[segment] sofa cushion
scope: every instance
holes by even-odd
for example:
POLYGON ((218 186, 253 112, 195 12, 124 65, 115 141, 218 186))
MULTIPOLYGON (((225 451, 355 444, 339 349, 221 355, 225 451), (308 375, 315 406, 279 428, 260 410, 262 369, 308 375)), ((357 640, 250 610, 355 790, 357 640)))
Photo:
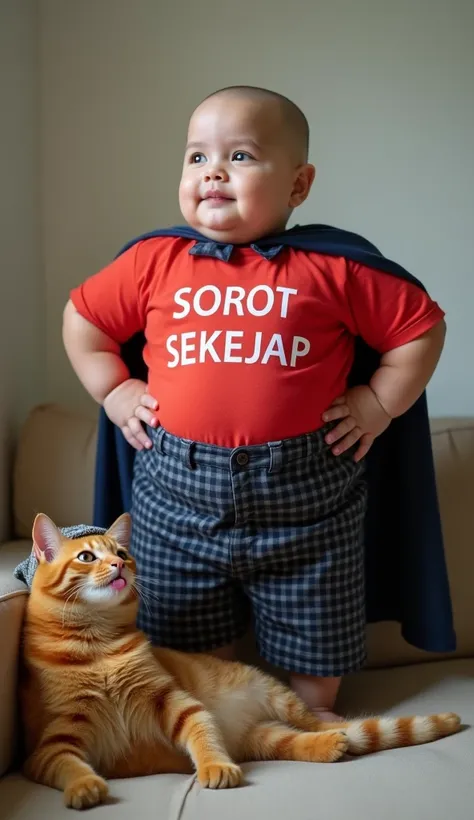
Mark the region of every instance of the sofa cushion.
POLYGON ((96 444, 96 418, 77 413, 58 405, 40 405, 32 410, 22 429, 15 461, 13 491, 14 524, 16 535, 21 538, 29 538, 33 520, 37 512, 43 512, 50 516, 58 526, 69 526, 75 524, 90 523, 92 518, 93 481, 96 444))
POLYGON ((18 652, 20 641, 21 626, 27 594, 27 588, 13 577, 13 569, 28 553, 31 548, 29 540, 3 544, 0 551, 0 714, 0 777, 11 764, 14 752, 16 720, 16 711, 15 707, 17 686, 18 652))
MULTIPOLYGON (((287 820, 291 817, 324 820, 346 820, 350 818, 380 818, 397 820, 401 818, 465 820, 474 795, 472 774, 474 769, 474 730, 469 728, 459 734, 424 746, 389 751, 336 764, 321 764, 278 762, 253 763, 245 765, 246 785, 236 790, 217 792, 200 789, 194 779, 178 775, 168 775, 111 782, 112 803, 86 813, 88 817, 107 820, 128 820, 133 816, 145 820, 234 820, 271 817, 275 820, 287 820)), ((346 706, 357 712, 382 708, 393 714, 428 713, 435 711, 458 710, 468 724, 474 722, 474 660, 426 664, 401 669, 368 671, 357 676, 358 687, 348 687, 346 706)), ((9 820, 31 820, 37 817, 47 817, 53 820, 70 820, 71 812, 63 807, 61 793, 28 782, 16 773, 0 782, 0 804, 9 820)))

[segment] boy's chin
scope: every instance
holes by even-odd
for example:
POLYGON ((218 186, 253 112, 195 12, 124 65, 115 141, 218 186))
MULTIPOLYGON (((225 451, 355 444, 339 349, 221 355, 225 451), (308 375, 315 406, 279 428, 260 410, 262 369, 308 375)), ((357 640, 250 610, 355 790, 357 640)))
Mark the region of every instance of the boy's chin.
POLYGON ((200 219, 200 214, 196 214, 195 219, 189 222, 190 226, 207 238, 218 243, 248 245, 266 236, 284 231, 286 227, 286 222, 283 218, 276 223, 260 225, 259 230, 255 230, 255 220, 250 224, 233 215, 226 219, 225 213, 205 213, 200 219))
POLYGON ((201 222, 191 225, 194 229, 210 240, 224 244, 249 244, 255 241, 263 235, 261 234, 256 234, 254 228, 253 230, 248 226, 240 224, 227 224, 223 223, 217 224, 212 220, 206 221, 202 223, 201 222))

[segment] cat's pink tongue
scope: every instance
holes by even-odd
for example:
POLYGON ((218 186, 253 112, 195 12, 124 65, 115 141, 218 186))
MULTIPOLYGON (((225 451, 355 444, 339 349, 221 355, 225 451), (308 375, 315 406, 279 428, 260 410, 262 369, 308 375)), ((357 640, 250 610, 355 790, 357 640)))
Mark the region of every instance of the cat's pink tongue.
POLYGON ((114 589, 120 590, 124 588, 126 584, 127 583, 125 579, 121 577, 118 577, 111 582, 110 586, 114 589))

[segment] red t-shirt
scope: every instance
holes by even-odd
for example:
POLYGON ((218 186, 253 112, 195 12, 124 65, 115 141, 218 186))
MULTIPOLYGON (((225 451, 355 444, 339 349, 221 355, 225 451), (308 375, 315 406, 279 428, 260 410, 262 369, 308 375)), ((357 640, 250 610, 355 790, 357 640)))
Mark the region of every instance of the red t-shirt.
POLYGON ((144 357, 149 369, 149 392, 158 400, 160 424, 171 433, 192 440, 232 447, 295 436, 322 427, 322 414, 344 390, 354 355, 354 338, 358 335, 381 353, 414 340, 441 320, 444 312, 421 289, 398 278, 346 260, 287 248, 269 262, 250 248, 235 248, 230 262, 188 255, 193 242, 180 238, 160 237, 139 242, 72 292, 71 299, 80 314, 120 344, 142 329, 146 336, 144 357))

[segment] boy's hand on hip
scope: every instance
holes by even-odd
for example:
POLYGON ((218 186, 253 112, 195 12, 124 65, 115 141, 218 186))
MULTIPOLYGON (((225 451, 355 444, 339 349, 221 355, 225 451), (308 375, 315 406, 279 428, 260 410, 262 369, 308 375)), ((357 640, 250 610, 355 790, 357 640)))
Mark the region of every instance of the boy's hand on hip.
POLYGON ((157 427, 159 422, 156 413, 158 402, 147 391, 146 383, 137 379, 127 379, 112 390, 106 397, 103 403, 104 410, 111 421, 120 428, 127 442, 137 450, 148 449, 152 447, 152 442, 144 430, 142 422, 152 427, 157 427))
POLYGON ((360 461, 367 454, 375 439, 388 428, 392 419, 383 408, 373 390, 368 386, 357 386, 347 390, 343 396, 338 397, 323 415, 323 421, 328 422, 341 420, 339 424, 327 434, 326 441, 330 445, 335 444, 331 451, 336 455, 340 455, 359 441, 359 446, 354 456, 354 461, 360 461))

